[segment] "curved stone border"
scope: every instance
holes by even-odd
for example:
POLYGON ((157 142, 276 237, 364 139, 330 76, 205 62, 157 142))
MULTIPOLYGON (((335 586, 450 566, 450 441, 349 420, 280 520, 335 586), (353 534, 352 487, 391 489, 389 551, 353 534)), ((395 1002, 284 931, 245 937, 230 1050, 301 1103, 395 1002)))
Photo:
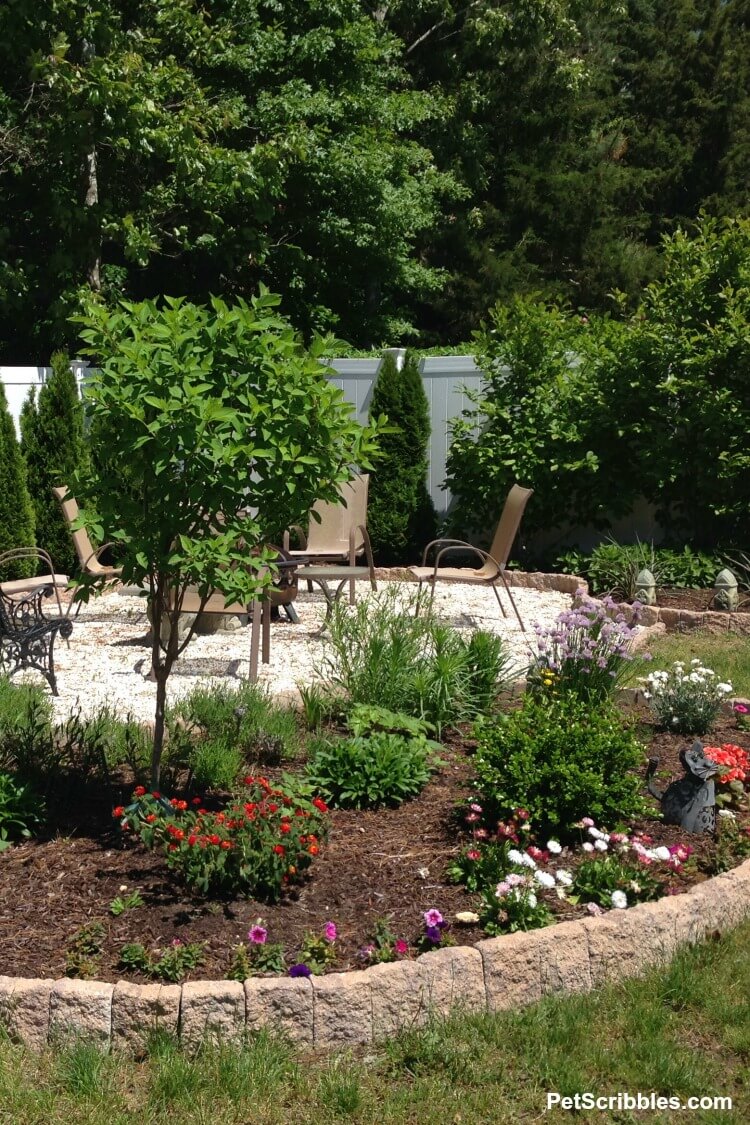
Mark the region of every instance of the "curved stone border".
POLYGON ((689 892, 608 914, 481 941, 473 946, 447 947, 408 961, 388 963, 357 972, 330 974, 309 979, 251 978, 242 983, 230 981, 198 981, 177 985, 110 983, 0 977, 0 1022, 14 1039, 37 1051, 71 1034, 94 1042, 103 1049, 142 1050, 152 1029, 159 1028, 178 1037, 185 1048, 193 1051, 205 1037, 240 1038, 246 1030, 270 1029, 305 1047, 327 1048, 363 1044, 384 1039, 398 1031, 423 1026, 432 1013, 442 1017, 456 1011, 493 1012, 528 1005, 549 994, 586 992, 608 982, 630 978, 669 961, 680 946, 697 942, 716 931, 725 932, 750 915, 750 859, 737 868, 693 887, 689 892))
MULTIPOLYGON (((645 606, 641 609, 639 624, 646 628, 660 628, 667 632, 683 632, 699 629, 712 634, 721 634, 728 633, 745 635, 750 634, 750 613, 744 612, 710 611, 699 611, 653 606, 645 606)), ((618 608, 624 612, 633 609, 629 603, 622 603, 618 608)))

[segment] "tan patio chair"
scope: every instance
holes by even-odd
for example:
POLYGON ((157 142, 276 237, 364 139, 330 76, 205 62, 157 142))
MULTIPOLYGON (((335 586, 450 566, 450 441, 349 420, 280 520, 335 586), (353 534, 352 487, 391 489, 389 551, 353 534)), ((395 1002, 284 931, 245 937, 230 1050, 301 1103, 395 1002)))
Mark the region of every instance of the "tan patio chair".
MULTIPOLYGON (((364 553, 367 561, 372 590, 377 590, 370 539, 366 528, 369 480, 369 474, 362 474, 339 487, 341 499, 338 503, 316 502, 310 516, 307 537, 298 525, 291 529, 296 531, 303 545, 301 549, 290 549, 290 535, 288 531, 284 533, 283 548, 291 557, 315 565, 342 562, 354 567, 358 556, 364 553)), ((355 602, 355 580, 350 581, 350 604, 355 602)))
POLYGON ((68 487, 63 485, 51 488, 54 495, 60 503, 63 515, 72 537, 82 573, 95 577, 108 578, 114 580, 119 578, 121 574, 121 568, 100 563, 99 557, 106 549, 114 544, 108 542, 95 550, 84 527, 75 529, 74 524, 79 516, 79 510, 77 502, 69 493, 68 487))
POLYGON ((425 549, 421 566, 408 568, 419 579, 418 611, 421 600, 422 587, 424 583, 431 583, 431 602, 434 595, 434 588, 437 581, 446 581, 487 584, 492 587, 503 615, 507 616, 497 588, 497 579, 502 582, 522 631, 525 627, 509 588, 504 571, 526 507, 534 491, 515 484, 508 495, 488 553, 466 542, 453 539, 440 539, 430 542, 425 549), (457 551, 471 551, 485 561, 479 569, 440 566, 443 555, 457 551), (434 566, 427 566, 428 555, 433 548, 436 552, 434 566))
POLYGON ((284 606, 291 621, 296 622, 292 604, 298 593, 296 571, 283 551, 279 551, 279 573, 273 585, 266 590, 262 598, 256 599, 248 604, 238 603, 227 603, 224 595, 217 591, 212 592, 207 600, 203 600, 197 587, 189 586, 185 592, 180 613, 225 616, 247 616, 251 627, 249 677, 251 683, 256 682, 258 677, 258 658, 262 634, 262 662, 268 664, 270 660, 270 626, 272 609, 284 606))

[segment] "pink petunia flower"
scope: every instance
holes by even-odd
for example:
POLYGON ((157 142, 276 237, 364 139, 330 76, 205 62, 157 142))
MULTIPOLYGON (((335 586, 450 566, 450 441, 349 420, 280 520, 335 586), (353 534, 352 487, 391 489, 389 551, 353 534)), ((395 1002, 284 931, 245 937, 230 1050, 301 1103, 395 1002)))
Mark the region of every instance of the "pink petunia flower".
POLYGON ((324 934, 325 940, 332 943, 337 939, 337 927, 331 920, 324 925, 324 934))
POLYGON ((432 908, 424 912, 423 916, 426 927, 438 927, 444 922, 443 917, 439 910, 432 908))

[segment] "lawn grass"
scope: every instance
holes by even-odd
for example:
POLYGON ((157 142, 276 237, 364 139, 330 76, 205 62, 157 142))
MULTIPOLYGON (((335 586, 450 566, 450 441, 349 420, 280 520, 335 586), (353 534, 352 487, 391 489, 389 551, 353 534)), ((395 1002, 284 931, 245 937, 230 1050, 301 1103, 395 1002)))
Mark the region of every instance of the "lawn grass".
MULTIPOLYGON (((598 1096, 642 1092, 682 1097, 716 1095, 733 1097, 733 1111, 655 1112, 582 1111, 574 1115, 578 1122, 668 1122, 680 1118, 709 1125, 750 1119, 750 924, 721 940, 682 952, 668 968, 588 996, 551 999, 519 1013, 464 1017, 402 1035, 382 1047, 328 1056, 305 1056, 263 1035, 242 1048, 214 1048, 191 1060, 166 1039, 155 1042, 145 1062, 104 1055, 83 1044, 37 1057, 10 1043, 0 1043, 0 1121, 21 1125, 132 1125, 132 1120, 189 1125, 325 1125, 345 1120, 366 1125, 508 1125, 539 1120, 545 1110, 547 1090, 566 1095, 590 1091, 598 1096)), ((574 1118, 568 1111, 552 1110, 544 1119, 553 1123, 574 1118)))
POLYGON ((750 637, 726 633, 718 635, 710 634, 696 630, 684 633, 672 633, 658 637, 648 643, 648 649, 653 659, 647 664, 639 660, 634 661, 628 682, 633 682, 636 676, 644 676, 657 669, 669 669, 675 660, 682 660, 687 663, 694 658, 698 658, 707 666, 716 672, 720 680, 732 682, 735 695, 750 697, 750 637))

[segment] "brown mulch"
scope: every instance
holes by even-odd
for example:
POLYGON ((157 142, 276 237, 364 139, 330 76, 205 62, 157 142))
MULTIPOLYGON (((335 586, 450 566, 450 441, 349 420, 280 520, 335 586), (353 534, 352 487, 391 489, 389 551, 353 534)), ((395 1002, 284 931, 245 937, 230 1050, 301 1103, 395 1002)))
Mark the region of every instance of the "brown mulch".
MULTIPOLYGON (((98 919, 106 926, 106 940, 96 968, 97 980, 141 979, 116 967, 122 944, 137 941, 152 949, 165 949, 174 940, 205 943, 204 961, 190 976, 201 980, 226 976, 233 948, 246 938, 248 927, 258 916, 266 920, 270 940, 282 941, 291 964, 307 931, 321 932, 326 921, 334 920, 339 930, 336 970, 357 966, 357 951, 372 938, 375 921, 386 917, 396 935, 413 942, 421 932, 421 913, 435 906, 450 920, 459 911, 476 909, 477 897, 446 881, 445 867, 467 841, 454 812, 471 792, 471 742, 458 735, 442 749, 443 766, 419 797, 398 808, 373 812, 332 811, 329 841, 312 867, 307 881, 275 906, 241 899, 229 902, 205 902, 192 897, 178 884, 160 857, 112 830, 109 800, 80 794, 70 806, 61 806, 61 828, 53 838, 15 846, 0 855, 0 975, 58 977, 65 973, 65 954, 73 935, 85 924, 98 919), (139 889, 146 905, 113 918, 108 909, 113 898, 139 889)), ((692 740, 657 730, 643 705, 630 705, 629 711, 650 754, 661 758, 656 784, 661 790, 670 778, 682 776, 678 751, 692 740)), ((647 818, 636 827, 652 836, 654 845, 689 842, 696 852, 690 872, 673 879, 678 891, 712 871, 714 840, 687 836, 678 829, 647 818)), ((711 736, 711 743, 736 742, 750 750, 750 736, 738 732, 732 720, 720 720, 711 736)), ((450 936, 462 945, 482 938, 479 927, 454 924, 450 936)), ((555 901, 553 907, 562 918, 579 916, 583 909, 555 901)), ((571 856, 562 855, 559 866, 571 866, 571 856)), ((118 801, 129 792, 125 789, 113 795, 118 801)))

